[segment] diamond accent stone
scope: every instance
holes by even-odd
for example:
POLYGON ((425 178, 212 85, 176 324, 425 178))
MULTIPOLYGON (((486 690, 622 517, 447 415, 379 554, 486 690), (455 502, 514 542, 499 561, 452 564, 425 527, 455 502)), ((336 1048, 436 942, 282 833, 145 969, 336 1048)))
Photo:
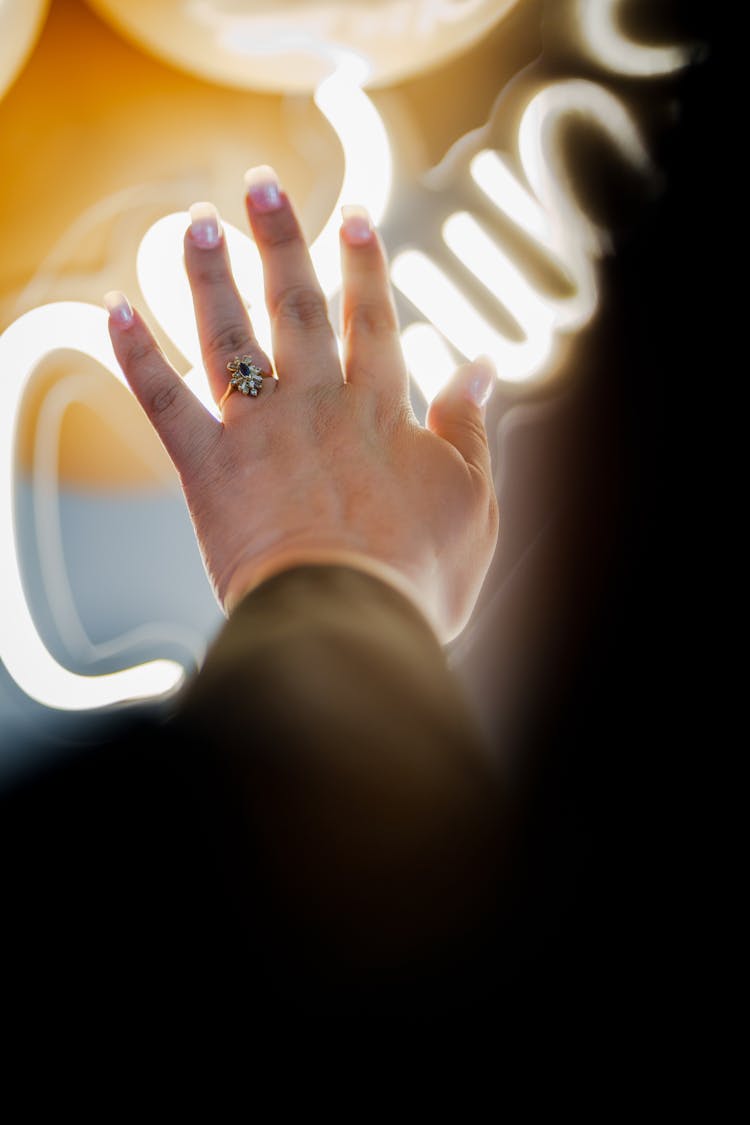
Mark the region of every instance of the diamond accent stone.
POLYGON ((236 357, 227 366, 228 370, 232 373, 231 384, 243 394, 257 397, 263 383, 263 376, 261 370, 254 364, 249 356, 236 357))

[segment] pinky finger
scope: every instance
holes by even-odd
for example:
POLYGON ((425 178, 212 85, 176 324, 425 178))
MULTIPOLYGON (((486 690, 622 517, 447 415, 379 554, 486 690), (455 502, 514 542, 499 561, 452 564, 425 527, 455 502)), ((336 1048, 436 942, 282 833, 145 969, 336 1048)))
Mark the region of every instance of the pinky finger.
POLYGON ((104 301, 109 313, 109 332, 116 357, 134 394, 153 426, 181 476, 188 476, 200 464, 208 449, 220 435, 222 426, 203 406, 171 366, 142 318, 132 307, 123 293, 112 291, 105 294, 104 301))

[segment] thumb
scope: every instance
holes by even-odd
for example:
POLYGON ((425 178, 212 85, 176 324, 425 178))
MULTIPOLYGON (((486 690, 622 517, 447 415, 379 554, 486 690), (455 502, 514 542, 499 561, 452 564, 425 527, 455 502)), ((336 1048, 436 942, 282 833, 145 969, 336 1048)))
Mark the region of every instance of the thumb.
POLYGON ((468 464, 490 475, 490 457, 484 420, 486 404, 493 390, 497 374, 493 361, 488 356, 480 356, 471 363, 461 366, 432 402, 427 412, 426 425, 428 429, 454 446, 468 464))

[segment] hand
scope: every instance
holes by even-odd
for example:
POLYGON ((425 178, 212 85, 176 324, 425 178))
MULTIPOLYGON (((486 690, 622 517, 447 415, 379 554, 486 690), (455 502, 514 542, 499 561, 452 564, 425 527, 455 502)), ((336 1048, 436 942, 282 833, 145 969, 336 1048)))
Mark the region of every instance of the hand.
POLYGON ((209 578, 227 614, 253 587, 284 569, 311 563, 344 564, 367 570, 402 590, 425 614, 444 643, 462 630, 473 608, 496 546, 498 519, 484 420, 484 405, 495 379, 491 361, 481 359, 461 368, 431 404, 424 429, 413 413, 383 246, 360 208, 345 208, 341 236, 343 279, 343 363, 297 217, 271 169, 264 167, 248 172, 247 211, 263 263, 266 299, 271 320, 275 368, 254 337, 247 309, 234 284, 220 221, 211 204, 195 204, 185 239, 185 256, 204 361, 215 400, 219 403, 228 386, 227 361, 247 353, 267 376, 257 399, 233 391, 224 402, 221 423, 205 409, 165 358, 141 317, 120 293, 107 294, 111 339, 127 380, 160 437, 178 471, 209 578))

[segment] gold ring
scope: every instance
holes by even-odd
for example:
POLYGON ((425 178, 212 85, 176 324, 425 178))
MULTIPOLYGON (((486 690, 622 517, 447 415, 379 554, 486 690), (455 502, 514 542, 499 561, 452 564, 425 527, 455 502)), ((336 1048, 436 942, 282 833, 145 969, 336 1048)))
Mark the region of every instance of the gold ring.
POLYGON ((232 372, 232 377, 219 403, 219 410, 223 409, 225 401, 235 389, 239 390, 243 395, 257 397, 263 385, 263 374, 261 370, 248 354, 232 359, 227 365, 227 370, 232 372))

